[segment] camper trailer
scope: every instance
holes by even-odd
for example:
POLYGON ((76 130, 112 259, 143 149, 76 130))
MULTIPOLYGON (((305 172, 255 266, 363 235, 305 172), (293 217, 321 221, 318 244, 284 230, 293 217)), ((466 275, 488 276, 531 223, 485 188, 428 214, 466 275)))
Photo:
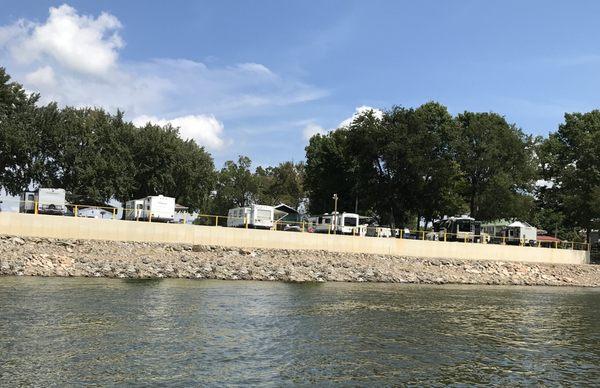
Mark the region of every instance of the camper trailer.
POLYGON ((67 211, 66 202, 65 198, 66 194, 64 189, 46 188, 40 188, 35 191, 21 193, 20 198, 20 204, 19 211, 22 213, 34 213, 56 215, 65 215, 67 211))
POLYGON ((125 219, 130 220, 165 222, 171 222, 174 220, 175 212, 175 198, 171 197, 166 197, 162 195, 156 196, 149 196, 141 199, 126 201, 125 219))
POLYGON ((265 205, 254 204, 246 207, 231 208, 228 212, 227 225, 229 227, 246 227, 260 229, 271 229, 274 224, 274 207, 265 205))
POLYGON ((316 217, 310 217, 312 231, 319 233, 344 234, 366 236, 366 225, 360 223, 360 215, 353 213, 338 213, 326 214, 316 217))
POLYGON ((525 222, 516 221, 508 225, 502 232, 503 241, 507 244, 530 245, 534 245, 537 241, 537 228, 534 227, 525 222))
POLYGON ((452 217, 434 222, 434 231, 427 234, 427 238, 431 240, 444 241, 461 241, 487 243, 490 241, 490 236, 482 230, 481 222, 475 220, 474 218, 466 216, 461 216, 459 217, 452 217))

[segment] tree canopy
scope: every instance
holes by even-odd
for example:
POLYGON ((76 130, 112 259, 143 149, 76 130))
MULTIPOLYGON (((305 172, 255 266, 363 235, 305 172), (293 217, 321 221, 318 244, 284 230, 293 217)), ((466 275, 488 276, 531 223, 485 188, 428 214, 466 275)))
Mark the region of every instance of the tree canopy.
POLYGON ((40 104, 40 96, 27 91, 0 67, 0 187, 11 196, 36 186, 59 187, 80 198, 103 202, 113 199, 120 201, 160 194, 175 197, 177 202, 194 210, 225 215, 229 208, 257 203, 272 204, 285 203, 294 207, 306 207, 313 215, 333 211, 333 193, 339 196, 338 209, 369 215, 383 224, 418 227, 445 216, 467 213, 483 222, 503 218, 525 220, 567 239, 600 227, 600 110, 565 114, 563 123, 545 139, 528 135, 495 112, 463 112, 453 117, 441 103, 429 102, 415 108, 394 106, 381 114, 371 111, 362 112, 348 124, 327 133, 313 136, 306 147, 306 161, 298 163, 288 161, 272 166, 254 168, 246 155, 226 162, 220 170, 215 170, 212 156, 193 140, 182 140, 176 127, 151 124, 137 126, 124 119, 124 112, 109 113, 99 108, 59 107, 56 103, 40 104))

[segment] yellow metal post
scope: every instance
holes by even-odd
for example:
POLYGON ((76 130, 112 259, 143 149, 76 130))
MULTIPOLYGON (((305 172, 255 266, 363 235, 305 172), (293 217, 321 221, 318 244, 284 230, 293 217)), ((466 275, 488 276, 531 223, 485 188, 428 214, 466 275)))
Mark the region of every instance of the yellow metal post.
POLYGON ((74 217, 78 217, 78 205, 75 205, 74 210, 74 217))
POLYGON ((218 220, 219 216, 215 216, 215 226, 218 226, 218 220))
POLYGON ((447 236, 446 238, 447 233, 445 231, 443 235, 444 241, 445 243, 447 240, 447 236))
POLYGON ((34 201, 34 214, 36 214, 37 216, 38 212, 38 202, 36 201, 34 201))
POLYGON ((425 240, 425 231, 422 231, 422 240, 425 240))
POLYGON ((149 212, 148 222, 151 222, 152 216, 152 212, 149 212))
POLYGON ((187 224, 187 213, 184 213, 184 217, 183 222, 184 220, 183 224, 187 224))
POLYGON ((248 216, 245 216, 245 228, 248 229, 248 216))
POLYGON ((112 213, 112 218, 113 220, 116 219, 116 210, 117 209, 113 208, 112 213))
POLYGON ((304 222, 303 220, 301 223, 301 232, 304 232, 305 231, 304 222))

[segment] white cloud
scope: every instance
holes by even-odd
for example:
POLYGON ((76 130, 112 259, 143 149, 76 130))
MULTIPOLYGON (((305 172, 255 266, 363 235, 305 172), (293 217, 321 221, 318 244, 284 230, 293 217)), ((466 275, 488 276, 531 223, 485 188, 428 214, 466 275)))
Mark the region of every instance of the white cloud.
POLYGON ((21 23, 21 31, 11 48, 12 55, 20 62, 27 63, 40 60, 44 61, 48 56, 72 71, 97 75, 103 75, 115 68, 118 57, 118 49, 123 48, 123 42, 118 33, 121 25, 117 18, 104 12, 96 18, 84 15, 79 16, 75 9, 65 4, 57 8, 52 7, 47 21, 43 24, 21 23))
POLYGON ((338 127, 346 127, 352 124, 353 121, 358 117, 363 114, 368 112, 369 111, 373 111, 374 117, 380 121, 383 117, 383 111, 379 109, 368 106, 362 105, 364 106, 357 107, 354 114, 341 122, 338 127))
POLYGON ((347 127, 352 124, 355 119, 361 115, 369 111, 373 111, 374 117, 380 121, 383 117, 383 111, 379 109, 363 105, 356 108, 354 113, 349 117, 340 122, 340 124, 335 128, 326 129, 313 122, 309 122, 304 126, 303 131, 303 135, 304 139, 308 140, 316 134, 324 135, 338 128, 347 127))
POLYGON ((303 132, 303 136, 305 140, 308 140, 312 137, 317 134, 321 134, 322 135, 327 133, 328 131, 324 128, 314 123, 309 123, 304 127, 303 132))
POLYGON ((149 122, 163 126, 170 124, 174 127, 178 127, 181 139, 191 139, 195 140, 197 144, 201 145, 213 150, 221 149, 225 143, 222 137, 224 128, 221 122, 211 115, 191 115, 179 117, 170 120, 144 115, 134 119, 133 123, 138 126, 142 126, 149 122))
POLYGON ((123 25, 115 16, 105 12, 98 15, 86 15, 67 5, 50 8, 48 18, 40 22, 22 19, 10 25, 0 26, 0 61, 15 80, 24 84, 25 89, 41 93, 41 103, 56 101, 60 105, 102 107, 110 111, 123 110, 129 119, 145 116, 165 122, 179 120, 182 136, 188 136, 213 149, 224 147, 223 126, 215 117, 233 121, 242 117, 270 115, 279 107, 302 103, 322 98, 327 92, 296 79, 276 73, 263 64, 251 62, 214 66, 186 58, 162 58, 134 62, 120 60, 120 51, 126 46, 119 33, 123 25))
POLYGON ((54 72, 51 66, 44 66, 30 73, 25 76, 25 82, 31 86, 38 87, 51 87, 55 86, 56 82, 54 72))

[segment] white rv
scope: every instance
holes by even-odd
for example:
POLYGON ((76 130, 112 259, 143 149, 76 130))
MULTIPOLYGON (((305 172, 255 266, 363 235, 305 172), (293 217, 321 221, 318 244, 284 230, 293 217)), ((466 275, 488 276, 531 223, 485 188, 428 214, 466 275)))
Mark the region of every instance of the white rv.
POLYGON ((309 219, 312 225, 310 226, 314 232, 319 233, 343 234, 365 236, 367 228, 365 224, 360 224, 360 218, 358 214, 352 213, 338 213, 326 214, 316 217, 312 217, 309 219))
POLYGON ((164 222, 171 222, 174 220, 175 212, 175 198, 160 195, 156 196, 150 196, 140 199, 127 201, 126 204, 125 215, 125 219, 130 220, 138 220, 164 222))
POLYGON ((274 207, 266 205, 254 204, 246 207, 233 208, 228 211, 227 226, 230 227, 244 227, 266 229, 272 228, 274 224, 274 207))
POLYGON ((534 227, 525 222, 515 221, 507 226, 502 232, 502 236, 506 239, 504 239, 507 244, 534 245, 537 240, 537 228, 534 227))
POLYGON ((484 243, 490 243, 490 235, 484 232, 483 231, 481 222, 469 216, 464 215, 459 217, 452 217, 433 222, 433 231, 426 234, 426 238, 429 240, 442 241, 458 241, 484 243))
POLYGON ((23 192, 20 196, 20 205, 19 209, 21 213, 35 213, 37 208, 37 213, 42 214, 65 215, 67 211, 66 202, 65 198, 66 194, 64 189, 46 188, 40 188, 32 192, 23 192))

